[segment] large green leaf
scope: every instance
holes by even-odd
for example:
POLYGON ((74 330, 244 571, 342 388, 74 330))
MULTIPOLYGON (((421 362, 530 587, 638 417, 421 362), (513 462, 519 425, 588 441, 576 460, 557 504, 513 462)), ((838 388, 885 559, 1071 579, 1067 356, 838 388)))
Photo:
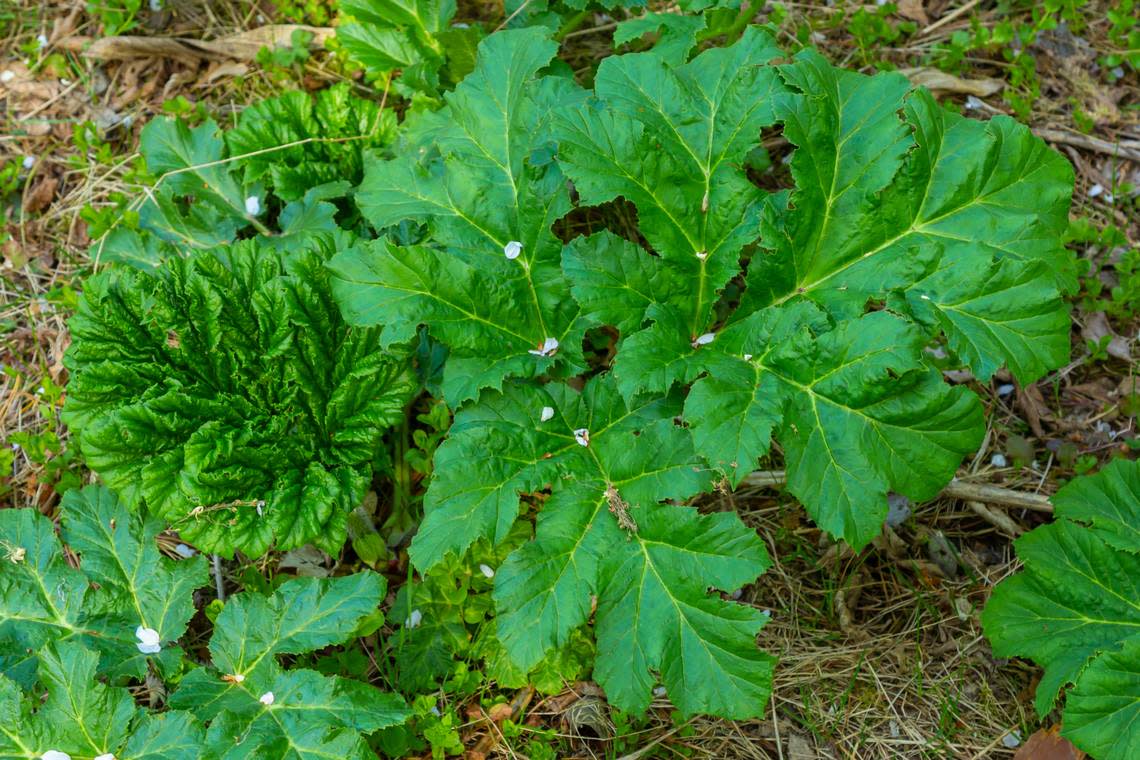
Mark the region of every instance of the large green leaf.
POLYGON ((412 558, 423 569, 439 563, 447 552, 461 552, 479 535, 503 541, 520 510, 520 495, 552 488, 540 511, 535 539, 514 552, 496 574, 499 637, 516 666, 529 671, 550 651, 567 643, 590 616, 592 594, 598 596, 598 650, 595 673, 616 705, 641 712, 647 707, 657 671, 684 712, 710 711, 733 716, 754 715, 763 708, 770 684, 771 659, 755 649, 754 636, 765 618, 752 610, 708 596, 709 585, 729 592, 754 579, 769 564, 761 541, 732 514, 701 516, 694 509, 661 504, 664 500, 684 498, 708 486, 709 474, 695 460, 688 432, 674 423, 680 405, 675 398, 625 403, 609 375, 590 380, 580 394, 559 383, 542 387, 512 383, 501 393, 486 393, 479 403, 458 413, 449 440, 437 451, 435 475, 425 501, 425 520, 411 548, 412 558), (727 687, 716 680, 721 673, 735 674, 727 687), (642 616, 635 625, 626 618, 639 608, 642 616))
POLYGON ((1117 460, 1095 475, 1074 480, 1054 496, 1056 522, 1038 528, 1018 539, 1015 545, 1025 570, 997 585, 983 613, 983 626, 997 656, 1027 656, 1044 666, 1045 673, 1037 688, 1036 707, 1042 717, 1052 710, 1061 688, 1073 684, 1063 715, 1063 734, 1099 760, 1126 760, 1140 755, 1140 690, 1136 673, 1140 672, 1140 553, 1134 538, 1140 521, 1140 463, 1117 460))
MULTIPOLYGON (((602 62, 595 80, 596 102, 562 110, 554 128, 559 160, 574 183, 582 204, 599 204, 621 196, 636 204, 641 231, 659 257, 656 265, 670 268, 690 288, 664 303, 678 307, 689 342, 707 331, 719 290, 739 272, 742 247, 756 238, 763 195, 745 176, 742 159, 759 143, 761 128, 774 123, 774 95, 784 88, 773 67, 762 65, 781 54, 768 32, 752 28, 733 47, 707 50, 688 64, 672 67, 661 56, 647 53, 608 57, 602 62)), ((627 395, 643 388, 666 389, 646 382, 636 367, 627 368, 620 357, 615 370, 627 395)))
POLYGON ((63 541, 80 556, 79 571, 69 566, 51 522, 33 510, 0 510, 0 542, 9 557, 0 567, 0 642, 9 653, 21 653, 3 664, 11 676, 26 682, 30 675, 30 655, 52 641, 77 639, 101 652, 101 668, 104 675, 142 677, 147 671, 148 659, 163 671, 176 668, 182 652, 174 643, 182 636, 193 613, 192 591, 206 583, 206 567, 201 557, 175 562, 161 555, 154 539, 163 528, 162 522, 133 514, 106 488, 92 486, 65 494, 62 505, 63 541), (137 631, 140 627, 154 630, 162 648, 157 652, 143 652, 137 631))
POLYGON ((401 416, 414 384, 402 354, 378 347, 379 330, 349 328, 332 301, 325 264, 337 241, 310 235, 301 249, 287 253, 258 239, 196 253, 153 274, 114 269, 89 280, 71 326, 73 342, 65 359, 72 374, 63 418, 79 436, 88 464, 135 509, 144 506, 177 526, 184 537, 211 552, 262 554, 272 543, 284 549, 314 542, 334 553, 344 541, 347 515, 363 497, 381 433, 401 416))
POLYGON ((898 293, 916 305, 916 318, 943 331, 966 364, 985 380, 1004 362, 1026 383, 1068 359, 1068 321, 1057 289, 1074 287, 1074 260, 1062 246, 1072 185, 1072 167, 1026 128, 1003 116, 986 123, 961 118, 939 106, 925 90, 910 91, 906 79, 892 73, 869 77, 832 68, 819 54, 807 51, 779 70, 793 92, 778 96, 776 109, 786 137, 798 147, 790 164, 797 189, 773 200, 761 230, 764 253, 752 258, 744 313, 756 306, 779 305, 798 298, 811 298, 842 318, 861 312, 867 301, 898 293))
POLYGON ((580 91, 569 80, 536 77, 558 48, 541 29, 496 33, 481 44, 476 70, 447 96, 447 106, 438 113, 421 114, 406 136, 403 157, 371 166, 357 200, 366 218, 379 229, 411 220, 427 224, 434 245, 397 249, 384 240, 364 244, 333 259, 334 291, 350 323, 366 325, 383 324, 388 342, 406 339, 421 322, 453 351, 444 376, 444 391, 453 406, 476 396, 482 387, 501 387, 504 377, 540 375, 559 362, 580 367, 583 326, 559 267, 562 246, 550 226, 570 208, 569 191, 559 169, 543 152, 545 118, 556 104, 580 99, 580 91))

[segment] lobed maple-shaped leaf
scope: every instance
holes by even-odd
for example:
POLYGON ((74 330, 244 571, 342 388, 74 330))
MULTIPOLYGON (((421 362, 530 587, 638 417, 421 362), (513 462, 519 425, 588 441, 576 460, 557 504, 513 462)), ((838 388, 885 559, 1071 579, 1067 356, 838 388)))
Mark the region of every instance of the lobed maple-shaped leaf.
POLYGON ((24 697, 14 682, 0 675, 0 758, 7 760, 67 757, 76 760, 113 757, 117 760, 197 760, 202 757, 203 729, 193 715, 184 712, 148 713, 139 708, 126 688, 106 686, 96 678, 100 670, 99 655, 75 641, 51 643, 39 653, 39 681, 48 693, 42 704, 38 692, 24 697))
POLYGON ((367 683, 299 668, 284 669, 276 658, 281 655, 305 653, 347 641, 362 622, 375 614, 385 595, 385 578, 368 571, 338 578, 301 578, 285 582, 269 597, 247 591, 230 598, 217 618, 209 645, 211 665, 190 671, 170 698, 171 708, 189 711, 209 725, 204 743, 208 756, 258 756, 288 758, 315 758, 320 757, 375 758, 360 735, 402 723, 410 714, 400 695, 383 692, 367 683))
POLYGON ((624 401, 610 374, 591 379, 580 394, 565 385, 510 384, 501 392, 491 392, 457 414, 449 439, 437 450, 434 478, 425 499, 425 518, 410 550, 414 562, 424 570, 440 562, 447 552, 462 552, 478 536, 503 541, 519 513, 520 495, 552 490, 541 507, 534 539, 512 553, 495 575, 498 635, 514 664, 528 672, 550 651, 567 643, 590 616, 591 596, 597 596, 598 651, 594 673, 615 705, 628 710, 645 711, 658 673, 682 713, 705 711, 734 716, 755 715, 764 707, 770 685, 772 659, 755 648, 754 636, 767 618, 754 610, 709 595, 708 587, 731 591, 751 581, 769 565, 762 542, 732 514, 699 515, 694 509, 663 504, 664 500, 685 498, 708 487, 710 475, 695 458, 688 431, 674 424, 680 401, 673 397, 624 401))
POLYGON ((51 642, 79 641, 101 653, 101 673, 112 678, 145 676, 149 659, 161 672, 176 671, 182 652, 176 645, 194 612, 192 592, 207 582, 205 563, 201 556, 177 562, 160 555, 155 539, 164 526, 161 521, 131 513, 107 488, 91 486, 67 492, 61 503, 63 541, 79 558, 79 570, 69 565, 51 521, 33 510, 0 509, 0 546, 7 557, 0 565, 0 643, 6 654, 1 661, 6 674, 27 685, 33 676, 37 651, 51 642), (154 630, 162 649, 154 654, 140 651, 139 627, 154 630))
POLYGON ((333 302, 324 265, 337 242, 324 236, 307 236, 291 251, 258 239, 198 252, 152 273, 115 268, 88 280, 76 315, 70 322, 73 341, 65 360, 72 374, 63 418, 77 435, 88 464, 134 509, 145 508, 175 525, 186 539, 212 552, 261 554, 272 544, 285 549, 313 542, 335 554, 345 539, 347 515, 362 499, 383 429, 399 418, 415 384, 403 356, 378 347, 378 330, 348 327, 333 302))
POLYGON ((828 328, 825 316, 814 307, 801 301, 783 309, 763 309, 719 334, 714 343, 698 352, 716 355, 716 363, 704 359, 711 371, 693 384, 685 409, 698 450, 737 484, 752 468, 757 456, 768 452, 774 432, 783 446, 789 489, 800 499, 819 526, 859 548, 878 535, 887 513, 887 492, 893 490, 919 501, 932 498, 952 476, 963 457, 979 446, 984 428, 982 409, 976 397, 962 386, 951 387, 921 358, 926 336, 917 326, 887 312, 875 312, 828 328))
POLYGON ((1031 658, 1045 669, 1034 702, 1042 718, 1052 710, 1062 687, 1071 686, 1064 709, 1062 735, 1099 760, 1125 760, 1140 755, 1140 509, 1140 463, 1117 459, 1095 475, 1077 478, 1054 495, 1055 521, 1027 533, 1014 543, 1025 569, 998 584, 983 612, 982 624, 997 657, 1022 656, 1031 658))
POLYGON ((562 246, 550 226, 571 208, 566 180, 545 151, 544 124, 555 105, 578 100, 581 91, 568 79, 538 76, 558 48, 541 28, 497 33, 481 43, 475 71, 446 96, 447 105, 437 113, 420 113, 408 128, 400 158, 370 166, 357 199, 364 216, 379 230, 410 221, 426 224, 432 244, 400 248, 383 239, 360 245, 333 258, 334 292, 349 322, 360 325, 384 325, 384 344, 407 340, 421 323, 451 351, 442 386, 452 407, 477 396, 482 387, 500 388, 505 377, 542 375, 559 363, 581 368, 584 327, 559 266, 562 246))
MULTIPOLYGON (((195 668, 184 676, 169 700, 170 710, 157 715, 138 708, 127 689, 103 685, 96 677, 108 669, 97 654, 76 641, 55 641, 38 650, 38 679, 49 695, 41 705, 38 692, 23 698, 14 682, 0 675, 0 758, 68 757, 74 760, 113 757, 123 760, 173 760, 205 758, 258 757, 304 760, 333 757, 356 759, 376 758, 361 735, 402 723, 410 713, 402 699, 363 682, 303 669, 283 669, 276 659, 278 655, 305 653, 348 640, 365 620, 374 617, 385 592, 384 578, 372 572, 331 579, 298 579, 283 583, 271 597, 248 592, 231 597, 216 620, 209 648, 214 665, 195 668)), ((189 604, 189 591, 175 590, 189 604)))
MULTIPOLYGON (((784 87, 774 67, 763 65, 781 54, 769 32, 751 27, 734 46, 707 50, 683 65, 673 66, 653 52, 609 57, 601 63, 595 81, 595 101, 559 112, 554 127, 558 160, 572 179, 582 204, 595 205, 622 196, 637 205, 640 230, 657 255, 652 264, 639 263, 638 270, 651 266, 669 270, 669 277, 687 287, 655 302, 668 311, 671 325, 682 330, 691 341, 706 331, 718 293, 739 270, 743 246, 755 240, 764 194, 745 177, 742 159, 760 142, 760 129, 774 123, 774 95, 784 87)), ((656 383, 643 376, 636 357, 646 358, 646 349, 626 342, 614 368, 625 395, 645 389, 666 391, 670 383, 662 378, 656 383)), ((592 281, 566 270, 576 289, 591 287, 592 281)), ((637 257, 636 247, 627 251, 637 257)))
POLYGON ((139 148, 151 174, 162 178, 157 186, 149 191, 140 211, 140 226, 166 241, 180 247, 205 248, 232 241, 239 230, 257 221, 247 210, 245 203, 246 194, 231 165, 225 162, 226 152, 225 141, 216 123, 209 119, 195 127, 190 127, 182 120, 164 117, 150 121, 141 131, 139 148))
POLYGON ((1004 117, 981 123, 951 114, 896 74, 865 76, 836 69, 810 50, 786 66, 765 65, 779 53, 767 32, 751 28, 733 47, 703 52, 685 64, 651 52, 611 57, 598 69, 594 101, 560 111, 553 129, 559 160, 586 205, 624 197, 637 207, 640 233, 653 251, 603 233, 574 241, 563 254, 563 270, 589 323, 614 325, 622 333, 613 369, 625 397, 693 384, 685 409, 699 454, 737 485, 777 438, 785 453, 790 488, 823 528, 860 548, 878 533, 891 489, 917 499, 933 496, 984 433, 980 405, 965 389, 947 387, 925 357, 926 346, 940 339, 983 381, 1004 364, 1025 383, 1067 360, 1069 319, 1059 291, 1073 287, 1073 261, 1062 245, 1072 180, 1072 168, 1025 128, 1004 117), (796 148, 790 161, 795 190, 767 195, 752 184, 745 171, 763 127, 775 123, 796 148), (743 276, 744 290, 725 287, 743 276))

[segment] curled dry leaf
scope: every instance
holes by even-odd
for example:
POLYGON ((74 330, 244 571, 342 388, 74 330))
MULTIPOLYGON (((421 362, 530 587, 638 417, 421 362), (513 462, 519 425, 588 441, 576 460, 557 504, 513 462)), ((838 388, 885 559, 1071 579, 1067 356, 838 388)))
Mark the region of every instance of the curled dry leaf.
POLYGON ((936 94, 945 93, 973 95, 977 97, 988 97, 1001 91, 1005 84, 1000 80, 992 78, 964 79, 937 69, 925 67, 905 69, 901 71, 915 86, 925 86, 936 94))

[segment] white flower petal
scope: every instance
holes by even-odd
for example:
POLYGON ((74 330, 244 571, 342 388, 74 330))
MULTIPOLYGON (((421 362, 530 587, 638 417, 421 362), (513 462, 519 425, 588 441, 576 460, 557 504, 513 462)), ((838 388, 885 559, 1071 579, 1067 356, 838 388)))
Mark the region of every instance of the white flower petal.
POLYGON ((417 627, 422 623, 423 615, 419 609, 414 609, 405 622, 405 626, 410 629, 413 629, 417 627))
POLYGON ((711 344, 717 335, 711 332, 700 335, 693 342, 693 346, 699 346, 711 344))
POLYGON ((161 650, 161 638, 159 633, 154 629, 145 627, 140 625, 136 629, 135 634, 138 641, 136 645, 140 652, 146 654, 158 654, 161 650))
POLYGON ((259 197, 255 195, 245 198, 245 207, 246 213, 252 216, 258 216, 261 211, 261 206, 259 197))
POLYGON ((15 77, 15 73, 10 70, 4 70, 0 75, 0 82, 5 83, 12 81, 15 77))
POLYGON ((743 357, 745 361, 750 361, 753 357, 753 355, 749 353, 744 353, 743 357))
POLYGON ((25 169, 31 169, 34 165, 36 160, 34 156, 25 156, 22 162, 22 167, 25 169))
POLYGON ((481 572, 485 577, 489 579, 494 577, 495 571, 489 565, 485 564, 480 564, 479 568, 481 572))
POLYGON ((268 706, 273 704, 275 699, 274 695, 272 691, 267 691, 259 697, 259 702, 264 705, 268 706))
POLYGON ((47 37, 43 34, 39 34, 36 38, 37 44, 40 49, 47 47, 48 43, 47 37))
POLYGON ((148 644, 157 644, 161 642, 160 634, 154 629, 140 625, 136 629, 135 634, 141 643, 148 644))
POLYGON ((71 756, 64 752, 56 750, 46 750, 41 756, 41 760, 71 760, 71 756))
POLYGON ((581 428, 574 431, 574 438, 578 444, 584 447, 589 447, 589 431, 585 428, 581 428))
POLYGON ((503 250, 505 257, 509 260, 517 259, 522 250, 522 242, 512 240, 505 245, 503 250))
POLYGON ((556 352, 559 347, 559 343, 557 339, 553 337, 547 337, 539 349, 532 349, 528 351, 530 354, 545 357, 551 356, 556 352))
POLYGON ((544 422, 548 421, 553 418, 554 414, 554 409, 549 406, 544 406, 541 411, 540 416, 540 421, 544 422))
POLYGON ((105 753, 95 757, 94 760, 116 760, 116 759, 113 753, 105 753))

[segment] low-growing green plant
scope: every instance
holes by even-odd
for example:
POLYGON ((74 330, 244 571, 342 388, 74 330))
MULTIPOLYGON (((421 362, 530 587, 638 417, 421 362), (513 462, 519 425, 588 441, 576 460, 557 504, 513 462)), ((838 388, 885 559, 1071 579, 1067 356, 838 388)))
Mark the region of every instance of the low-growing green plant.
POLYGON ((459 81, 472 69, 476 44, 485 34, 479 25, 452 24, 457 9, 455 0, 415 0, 405 3, 388 0, 343 0, 339 5, 341 20, 335 43, 363 68, 368 79, 383 79, 392 84, 396 92, 429 106, 435 104, 442 91, 459 81))
MULTIPOLYGON (((92 468, 122 496, 122 520, 156 520, 210 553, 258 555, 311 543, 336 555, 350 534, 364 564, 386 564, 390 545, 374 525, 380 510, 362 507, 374 470, 389 466, 382 432, 396 424, 393 534, 410 527, 413 473, 431 478, 409 555, 416 569, 393 602, 397 629, 380 669, 401 689, 471 699, 488 680, 552 691, 591 670, 614 706, 637 720, 664 688, 682 721, 700 711, 740 719, 764 714, 775 660, 754 643, 770 614, 733 600, 771 564, 764 541, 733 512, 708 512, 687 504, 695 495, 739 485, 763 458, 782 456, 790 489, 821 528, 859 550, 880 534, 892 490, 917 501, 934 496, 984 437, 983 405, 965 384, 948 385, 943 369, 966 369, 985 383, 1003 366, 1027 384, 1068 360, 1070 321, 1061 295, 1077 290, 1077 270, 1063 243, 1073 178, 1070 165, 1014 120, 961 118, 895 73, 869 77, 835 68, 810 49, 788 58, 769 29, 747 26, 753 11, 683 1, 684 15, 650 13, 617 22, 614 45, 634 51, 604 59, 586 89, 556 57, 558 42, 592 11, 581 1, 518 5, 506 25, 540 25, 485 33, 454 24, 454 3, 420 0, 410 4, 345 2, 338 43, 382 86, 412 100, 398 129, 393 111, 352 96, 345 84, 315 96, 295 92, 246 109, 230 129, 158 119, 143 130, 141 151, 152 177, 136 223, 111 230, 94 251, 113 266, 88 281, 73 328, 66 418, 92 468), (767 191, 778 176, 761 138, 778 130, 791 146, 788 187, 767 191), (422 386, 444 400, 409 445, 410 397, 422 386)), ((301 675, 320 709, 273 723, 281 672, 275 653, 304 653, 349 637, 347 631, 281 644, 305 582, 268 583, 251 563, 247 593, 208 605, 213 668, 153 667, 180 682, 170 706, 194 710, 212 752, 256 724, 281 757, 307 755, 306 733, 327 755, 367 756, 359 735, 403 720, 402 707, 370 721, 356 682, 301 675)), ((429 747, 438 756, 460 749, 457 714, 422 695, 412 725, 378 733, 372 744, 390 752, 429 747)), ((340 588, 363 584, 354 624, 377 623, 383 584, 370 574, 317 582, 340 588)), ((336 650, 309 658, 325 672, 363 667, 362 657, 336 650)), ((867 10, 860 18, 866 38, 898 32, 867 10)), ((68 656, 104 670, 116 662, 102 651, 68 656)), ((138 644, 160 647, 166 633, 142 625, 138 644)), ((65 659, 46 638, 23 651, 65 659)))
POLYGON ((195 611, 192 593, 208 579, 201 555, 175 561, 161 555, 155 540, 164 524, 155 518, 133 515, 105 488, 91 487, 67 494, 62 505, 63 540, 78 559, 78 570, 67 560, 51 521, 33 510, 0 510, 0 652, 0 757, 57 759, 114 757, 123 760, 172 760, 247 756, 297 759, 331 755, 348 758, 375 757, 361 735, 402 723, 410 715, 402 698, 363 682, 281 665, 280 656, 304 653, 347 641, 366 623, 372 632, 379 624, 376 611, 385 593, 384 578, 369 572, 333 579, 296 579, 281 584, 271 596, 248 592, 231 597, 215 620, 208 647, 209 664, 198 665, 179 644, 195 611), (167 710, 156 712, 140 708, 122 683, 153 678, 173 686, 167 710))
POLYGON ((981 123, 953 114, 896 74, 867 77, 836 69, 808 50, 786 65, 769 31, 750 27, 737 43, 689 57, 689 36, 671 37, 666 48, 605 58, 588 92, 550 63, 557 47, 540 28, 500 32, 482 42, 474 72, 446 96, 443 110, 409 117, 395 159, 370 166, 357 200, 365 217, 381 232, 412 222, 426 225, 425 245, 400 245, 382 237, 334 257, 334 293, 353 324, 382 326, 385 346, 407 342, 421 324, 450 350, 441 388, 456 414, 449 438, 439 449, 411 559, 426 573, 482 537, 500 545, 516 530, 523 494, 542 495, 534 539, 513 551, 494 577, 498 635, 516 665, 525 671, 592 622, 599 646, 593 673, 617 708, 643 712, 659 680, 682 714, 759 715, 767 699, 773 659, 755 649, 754 636, 768 616, 718 596, 752 581, 769 563, 763 542, 732 513, 705 514, 677 504, 724 479, 735 486, 779 440, 791 489, 822 528, 860 549, 880 532, 891 490, 919 500, 935 495, 985 433, 981 403, 965 386, 948 386, 924 350, 937 339, 980 380, 1005 365, 1025 383, 1067 360, 1069 319, 1060 293, 1076 289, 1075 265, 1062 245, 1072 184, 1072 167, 1023 127, 1004 117, 981 123), (796 149, 790 161, 795 188, 769 194, 752 183, 746 169, 763 130, 777 125, 796 149), (555 224, 575 207, 603 207, 621 198, 637 207, 637 229, 601 230, 563 244, 555 224), (582 351, 588 329, 615 328, 614 360, 599 365, 582 351))
POLYGON ((358 219, 346 198, 360 181, 366 155, 383 149, 392 139, 396 123, 392 111, 352 94, 346 83, 323 90, 314 96, 294 90, 243 109, 234 128, 223 131, 208 117, 192 128, 181 118, 155 119, 145 126, 140 137, 140 150, 149 177, 143 188, 136 221, 133 207, 122 213, 126 221, 116 226, 100 225, 89 255, 98 263, 122 262, 148 269, 184 252, 232 242, 251 231, 279 239, 298 238, 314 232, 356 227, 358 219))
POLYGON ((1076 479, 1054 495, 1055 521, 1029 532, 1014 543, 1024 571, 997 584, 981 620, 997 656, 1028 656, 1045 669, 1036 691, 1036 710, 1042 719, 1053 710, 1062 689, 1067 689, 1060 733, 1098 760, 1129 760, 1140 755, 1140 533, 1140 463, 1116 460, 1096 474, 1076 479))

